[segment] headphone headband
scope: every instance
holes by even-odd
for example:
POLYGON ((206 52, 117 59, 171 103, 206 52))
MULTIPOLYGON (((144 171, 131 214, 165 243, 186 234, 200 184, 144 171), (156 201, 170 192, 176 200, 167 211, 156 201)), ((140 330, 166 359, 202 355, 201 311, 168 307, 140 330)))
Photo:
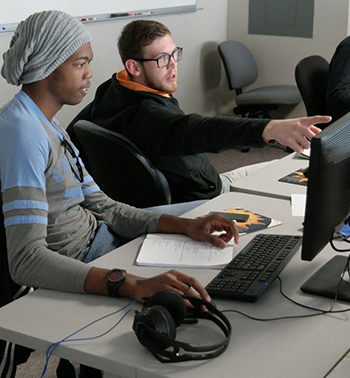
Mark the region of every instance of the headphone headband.
MULTIPOLYGON (((147 348, 160 362, 179 362, 193 360, 203 360, 213 358, 222 354, 226 349, 229 343, 231 335, 231 324, 225 315, 221 312, 211 303, 197 297, 182 295, 172 292, 159 292, 149 298, 152 304, 151 306, 147 307, 147 301, 141 313, 136 312, 133 328, 141 344, 147 348), (185 306, 184 299, 189 301, 194 307, 185 309, 186 319, 205 319, 214 322, 221 330, 225 334, 225 339, 219 343, 203 346, 198 346, 180 341, 175 340, 176 330, 175 322, 166 308, 158 304, 157 298, 166 305, 170 302, 172 307, 175 301, 177 306, 185 306), (171 323, 175 327, 174 336, 168 334, 167 329, 172 327, 171 323), (165 324, 156 324, 159 320, 164 318, 168 319, 165 324), (205 306, 208 311, 202 311, 201 306, 205 306), (158 311, 162 312, 162 317, 157 316, 158 311), (188 353, 180 354, 181 350, 193 353, 188 353)), ((183 317, 181 323, 185 322, 183 317)))

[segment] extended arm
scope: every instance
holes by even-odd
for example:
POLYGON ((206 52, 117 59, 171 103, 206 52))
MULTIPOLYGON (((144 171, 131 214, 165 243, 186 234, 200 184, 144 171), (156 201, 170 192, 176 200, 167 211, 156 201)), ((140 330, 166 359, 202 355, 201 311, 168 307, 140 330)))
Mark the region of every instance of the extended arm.
POLYGON ((309 148, 311 138, 322 130, 313 125, 330 122, 331 117, 309 117, 281 120, 273 120, 230 117, 204 117, 197 114, 190 114, 186 115, 170 101, 162 106, 154 101, 144 101, 137 111, 138 112, 133 121, 124 128, 123 132, 129 138, 147 155, 151 156, 188 155, 209 152, 218 152, 229 149, 249 147, 264 147, 266 140, 274 139, 282 144, 290 147, 300 153, 303 148, 309 148))
POLYGON ((173 156, 190 155, 211 152, 218 152, 234 148, 242 148, 247 146, 256 147, 263 147, 265 143, 262 137, 263 130, 269 120, 260 120, 244 119, 236 117, 205 117, 195 113, 185 114, 177 105, 176 99, 172 99, 165 104, 160 104, 154 101, 146 100, 135 110, 137 114, 131 117, 131 122, 126 124, 123 128, 122 133, 135 143, 147 156, 173 156))

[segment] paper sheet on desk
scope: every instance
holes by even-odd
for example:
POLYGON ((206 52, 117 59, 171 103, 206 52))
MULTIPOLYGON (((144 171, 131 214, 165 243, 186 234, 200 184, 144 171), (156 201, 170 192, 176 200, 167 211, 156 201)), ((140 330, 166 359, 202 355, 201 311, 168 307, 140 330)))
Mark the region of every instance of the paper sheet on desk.
POLYGON ((184 235, 164 234, 148 234, 144 241, 136 261, 136 265, 150 266, 173 267, 209 268, 216 268, 220 269, 228 264, 232 260, 233 254, 233 246, 229 245, 224 249, 215 247, 208 243, 195 241, 184 235))
POLYGON ((303 216, 305 215, 306 199, 306 194, 293 194, 292 193, 291 198, 292 216, 303 216))
POLYGON ((301 168, 283 177, 278 180, 280 182, 299 185, 306 186, 307 186, 308 182, 308 178, 304 175, 304 169, 301 168))

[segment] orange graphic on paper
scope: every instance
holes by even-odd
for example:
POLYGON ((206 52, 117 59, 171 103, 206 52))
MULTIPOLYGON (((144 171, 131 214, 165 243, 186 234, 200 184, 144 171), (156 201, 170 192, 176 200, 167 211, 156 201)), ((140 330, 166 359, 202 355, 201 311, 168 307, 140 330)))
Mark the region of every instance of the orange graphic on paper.
POLYGON ((241 232, 247 233, 250 232, 254 232, 263 229, 267 228, 270 224, 271 222, 271 218, 266 217, 248 210, 237 208, 232 208, 230 209, 224 210, 221 212, 227 213, 244 214, 249 216, 248 220, 245 222, 237 222, 236 225, 240 233, 241 232))
POLYGON ((294 171, 296 172, 293 172, 291 177, 295 179, 300 183, 304 182, 308 182, 308 180, 303 173, 304 172, 298 171, 294 171))

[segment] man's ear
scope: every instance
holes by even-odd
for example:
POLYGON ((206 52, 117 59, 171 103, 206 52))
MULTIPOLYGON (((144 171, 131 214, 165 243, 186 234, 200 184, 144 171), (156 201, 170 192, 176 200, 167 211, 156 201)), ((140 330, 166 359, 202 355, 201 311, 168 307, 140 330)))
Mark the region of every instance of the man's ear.
POLYGON ((141 75, 141 71, 140 71, 138 63, 134 60, 132 59, 128 59, 125 63, 125 67, 128 72, 133 76, 139 76, 141 75))

